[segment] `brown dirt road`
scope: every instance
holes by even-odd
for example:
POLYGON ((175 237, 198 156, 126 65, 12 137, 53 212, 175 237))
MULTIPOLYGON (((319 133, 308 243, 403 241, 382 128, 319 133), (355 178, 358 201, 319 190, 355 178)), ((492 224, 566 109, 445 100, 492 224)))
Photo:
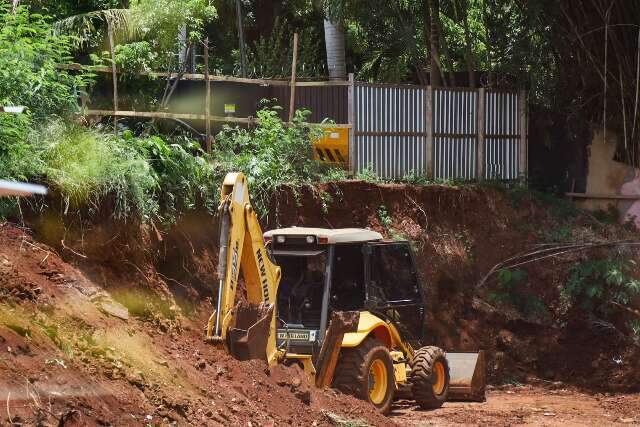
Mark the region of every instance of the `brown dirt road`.
POLYGON ((510 387, 499 390, 490 390, 487 394, 487 401, 483 403, 455 402, 446 403, 443 408, 435 411, 423 411, 410 401, 398 401, 389 419, 400 425, 411 426, 438 426, 481 425, 502 426, 519 425, 552 426, 578 426, 631 425, 640 426, 640 394, 617 394, 613 395, 587 394, 575 390, 565 389, 552 389, 529 385, 520 387, 510 387))

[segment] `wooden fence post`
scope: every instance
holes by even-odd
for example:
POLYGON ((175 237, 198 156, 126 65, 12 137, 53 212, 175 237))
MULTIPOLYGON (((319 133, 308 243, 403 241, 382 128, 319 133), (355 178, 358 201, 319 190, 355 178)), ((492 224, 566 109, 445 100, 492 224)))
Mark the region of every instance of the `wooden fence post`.
POLYGON ((527 164, 528 158, 528 130, 527 107, 527 94, 525 90, 521 90, 519 93, 518 105, 519 123, 520 124, 519 129, 520 136, 519 145, 519 153, 518 166, 519 178, 522 180, 526 180, 528 176, 527 164))
POLYGON ((208 35, 204 41, 204 76, 206 85, 205 106, 205 113, 206 119, 205 123, 206 127, 206 149, 207 153, 211 153, 211 124, 210 117, 211 95, 211 83, 209 77, 209 40, 208 35))
POLYGON ((427 179, 432 180, 435 178, 434 163, 434 131, 433 108, 433 88, 431 85, 427 87, 425 98, 425 110, 426 140, 425 155, 426 175, 427 179))
POLYGON ((290 96, 289 115, 289 123, 293 120, 295 109, 295 99, 296 79, 296 75, 298 47, 298 32, 294 33, 293 46, 293 54, 291 72, 290 96))
POLYGON ((476 158, 477 166, 477 179, 480 180, 484 179, 485 175, 485 135, 486 131, 485 116, 485 97, 486 95, 485 88, 482 87, 478 89, 477 118, 477 160, 476 158))
MULTIPOLYGON (((113 94, 113 103, 114 113, 117 113, 118 109, 118 98, 117 75, 115 56, 114 45, 112 24, 110 20, 107 20, 107 25, 109 44, 110 53, 112 65, 113 94)), ((114 133, 118 134, 117 133, 117 114, 114 114, 114 133)))
POLYGON ((349 132, 349 144, 348 148, 349 156, 349 172, 354 174, 356 173, 355 152, 355 105, 354 101, 355 91, 355 87, 354 74, 349 72, 348 77, 349 84, 348 89, 347 111, 348 117, 348 124, 350 125, 349 132))

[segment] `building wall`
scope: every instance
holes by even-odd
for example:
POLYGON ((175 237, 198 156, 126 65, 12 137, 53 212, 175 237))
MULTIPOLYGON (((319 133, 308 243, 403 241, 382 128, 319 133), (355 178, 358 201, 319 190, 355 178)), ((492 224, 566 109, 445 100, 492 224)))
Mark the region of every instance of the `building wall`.
MULTIPOLYGON (((607 131, 606 141, 602 129, 594 131, 592 143, 590 147, 587 180, 586 193, 596 195, 640 195, 640 170, 621 162, 615 161, 614 157, 618 135, 611 131, 607 131)), ((640 229, 640 200, 594 199, 579 199, 575 202, 581 207, 591 210, 603 210, 616 209, 621 222, 634 221, 640 229)))

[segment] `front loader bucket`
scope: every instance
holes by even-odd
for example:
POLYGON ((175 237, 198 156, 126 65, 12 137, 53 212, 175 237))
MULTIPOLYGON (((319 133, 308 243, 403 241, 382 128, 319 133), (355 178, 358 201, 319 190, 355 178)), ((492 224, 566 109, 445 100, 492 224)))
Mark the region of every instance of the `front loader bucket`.
POLYGON ((476 352, 446 352, 450 373, 450 381, 448 393, 448 400, 467 401, 475 401, 482 402, 486 400, 485 396, 486 380, 486 364, 484 351, 476 352))
POLYGON ((229 329, 228 333, 229 345, 229 350, 232 355, 239 360, 247 360, 258 359, 267 360, 266 350, 268 341, 271 332, 270 328, 274 310, 274 305, 255 305, 245 302, 239 302, 234 309, 234 315, 235 325, 229 329))

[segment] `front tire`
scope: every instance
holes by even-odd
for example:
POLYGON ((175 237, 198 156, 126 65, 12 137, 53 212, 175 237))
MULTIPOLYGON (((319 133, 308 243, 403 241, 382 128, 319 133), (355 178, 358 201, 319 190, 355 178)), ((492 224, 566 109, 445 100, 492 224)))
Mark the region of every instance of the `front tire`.
POLYGON ((438 347, 427 346, 419 349, 415 352, 414 357, 410 365, 411 369, 409 380, 411 384, 413 397, 418 404, 424 409, 436 409, 442 406, 447 399, 450 377, 448 364, 445 352, 438 347))
POLYGON ((354 348, 345 348, 341 350, 340 358, 336 367, 333 383, 335 388, 369 402, 380 412, 384 414, 390 411, 394 395, 395 387, 395 379, 392 359, 388 350, 381 342, 374 338, 368 337, 358 346, 354 348))

